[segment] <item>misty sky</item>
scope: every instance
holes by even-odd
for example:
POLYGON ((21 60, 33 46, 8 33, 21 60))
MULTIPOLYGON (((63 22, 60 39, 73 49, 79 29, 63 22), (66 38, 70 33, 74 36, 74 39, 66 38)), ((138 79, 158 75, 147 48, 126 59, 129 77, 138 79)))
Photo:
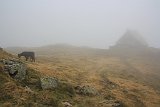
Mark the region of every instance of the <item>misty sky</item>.
POLYGON ((160 47, 160 0, 0 0, 0 47, 17 46, 39 46, 51 44, 62 43, 68 43, 73 45, 82 46, 88 46, 98 48, 106 48, 111 45, 112 45, 124 34, 127 29, 131 29, 136 30, 145 37, 149 44, 153 46, 160 47))

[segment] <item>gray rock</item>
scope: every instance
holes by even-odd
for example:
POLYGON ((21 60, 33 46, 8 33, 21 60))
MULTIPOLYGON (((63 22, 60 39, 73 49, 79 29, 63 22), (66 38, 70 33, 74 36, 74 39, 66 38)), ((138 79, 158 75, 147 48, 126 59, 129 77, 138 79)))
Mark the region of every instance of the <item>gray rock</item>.
POLYGON ((15 75, 15 78, 20 80, 24 80, 26 75, 26 69, 27 69, 25 65, 23 64, 18 64, 13 67, 14 69, 14 70, 18 71, 17 75, 15 75))
POLYGON ((44 77, 40 78, 40 80, 42 89, 45 89, 43 90, 48 89, 54 89, 58 87, 58 79, 54 77, 44 77))
POLYGON ((4 63, 6 65, 12 65, 14 63, 12 61, 8 60, 4 60, 3 64, 4 63))
POLYGON ((65 106, 63 107, 72 107, 72 105, 68 102, 63 102, 61 103, 65 106))
POLYGON ((93 87, 86 85, 88 86, 84 86, 82 87, 78 86, 75 88, 77 93, 82 94, 80 95, 84 95, 93 96, 98 95, 98 91, 94 88, 93 87))
POLYGON ((27 69, 25 64, 24 64, 20 62, 18 62, 14 60, 9 60, 3 59, 3 61, 2 61, 4 65, 4 70, 12 77, 19 80, 24 80, 26 75, 26 69, 27 69))

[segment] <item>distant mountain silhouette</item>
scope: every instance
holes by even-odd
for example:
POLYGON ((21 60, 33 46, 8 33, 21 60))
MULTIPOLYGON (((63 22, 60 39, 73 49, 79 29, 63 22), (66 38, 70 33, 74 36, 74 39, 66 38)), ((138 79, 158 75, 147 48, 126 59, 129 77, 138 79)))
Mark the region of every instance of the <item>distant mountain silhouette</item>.
POLYGON ((148 44, 145 40, 138 32, 130 30, 127 30, 125 34, 117 41, 116 45, 111 47, 112 48, 123 48, 121 49, 128 48, 126 49, 133 48, 141 48, 148 47, 148 44))

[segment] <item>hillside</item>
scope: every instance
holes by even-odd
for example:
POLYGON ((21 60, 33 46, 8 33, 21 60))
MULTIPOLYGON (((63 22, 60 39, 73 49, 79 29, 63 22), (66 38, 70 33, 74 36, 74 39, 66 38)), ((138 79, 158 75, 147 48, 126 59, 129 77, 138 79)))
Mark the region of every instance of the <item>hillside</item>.
POLYGON ((51 45, 47 46, 30 48, 15 48, 7 48, 6 50, 11 53, 15 55, 15 56, 9 54, 1 50, 1 56, 2 62, 1 67, 2 73, 1 78, 3 82, 1 84, 8 84, 1 87, 2 91, 6 93, 4 90, 9 87, 12 87, 12 85, 6 81, 14 82, 14 86, 15 90, 19 90, 20 87, 21 90, 29 90, 28 94, 24 91, 22 98, 21 103, 17 102, 15 103, 13 102, 17 100, 17 96, 13 94, 9 91, 7 95, 9 94, 11 98, 4 99, 6 94, 3 95, 1 104, 6 106, 6 102, 12 105, 16 105, 20 106, 22 105, 31 106, 62 107, 106 107, 159 107, 160 103, 160 65, 159 67, 160 59, 160 49, 149 47, 143 38, 136 33, 131 31, 127 31, 119 40, 116 45, 107 50, 108 49, 98 49, 86 47, 78 47, 70 45, 64 44, 51 45), (18 59, 16 54, 20 53, 23 51, 34 51, 36 54, 36 62, 25 61, 25 58, 18 59), (4 68, 8 65, 9 73, 11 77, 3 75, 4 68), (7 65, 4 62, 4 60, 8 61, 12 63, 7 65), (14 75, 16 69, 18 70, 18 74, 14 75), (32 92, 33 97, 29 97, 32 92), (24 72, 25 68, 27 70, 24 72))
MULTIPOLYGON (((29 62, 25 62, 28 66, 28 67, 34 69, 32 70, 38 71, 41 75, 55 77, 64 82, 74 87, 78 87, 89 86, 94 88, 98 93, 98 95, 89 96, 83 95, 77 93, 73 98, 67 97, 61 98, 57 101, 61 102, 66 101, 76 107, 87 107, 91 106, 96 107, 112 107, 110 106, 119 107, 115 105, 118 105, 130 107, 158 107, 160 104, 160 95, 159 93, 160 89, 159 80, 160 82, 159 76, 160 78, 159 71, 160 69, 159 64, 160 60, 159 59, 159 49, 150 48, 146 48, 146 49, 142 51, 132 50, 127 52, 131 54, 125 54, 124 55, 125 51, 112 50, 94 49, 90 48, 78 47, 67 45, 53 45, 51 46, 47 46, 36 48, 27 49, 36 52, 36 63, 29 62)), ((22 51, 19 47, 19 52, 22 51)), ((22 49, 27 50, 26 47, 22 49)), ((25 61, 23 58, 21 60, 25 61)))
MULTIPOLYGON (((160 90, 160 83, 159 85, 160 77, 160 72, 159 74, 160 66, 159 67, 160 59, 160 49, 152 48, 153 47, 134 48, 126 47, 126 45, 122 47, 118 45, 113 48, 108 49, 110 50, 104 49, 100 49, 81 47, 77 47, 70 45, 64 45, 60 44, 58 45, 53 45, 40 47, 34 48, 13 48, 13 50, 9 48, 5 49, 8 51, 16 55, 21 52, 24 51, 33 51, 36 53, 37 61, 44 62, 42 61, 51 62, 60 59, 74 60, 78 60, 77 64, 81 62, 77 59, 86 59, 84 58, 91 60, 92 62, 96 62, 102 59, 104 59, 104 61, 108 63, 108 59, 112 59, 113 58, 119 61, 120 64, 127 67, 117 70, 113 71, 110 73, 115 73, 118 75, 125 74, 124 77, 128 76, 129 74, 134 79, 151 86, 158 90, 160 90)), ((105 66, 108 67, 111 65, 103 64, 103 62, 101 66, 105 66)), ((116 65, 112 64, 113 65, 113 69, 117 69, 116 65)))
POLYGON ((126 71, 128 72, 127 75, 129 73, 137 79, 137 80, 142 81, 150 85, 156 89, 160 90, 160 86, 159 84, 160 78, 159 80, 160 74, 159 70, 160 70, 159 64, 160 60, 160 49, 149 47, 148 43, 146 41, 141 35, 134 31, 128 31, 117 41, 116 45, 112 46, 109 50, 110 55, 112 55, 116 56, 120 58, 121 62, 130 68, 131 69, 126 71))
POLYGON ((50 86, 50 85, 46 83, 45 79, 51 79, 53 83, 58 81, 55 81, 55 78, 51 77, 50 78, 46 77, 42 74, 34 69, 29 67, 27 63, 27 62, 20 60, 12 55, 7 53, 3 50, 0 50, 1 59, 0 60, 0 92, 1 90, 0 97, 0 106, 3 107, 62 107, 66 106, 65 98, 66 99, 70 99, 73 95, 74 97, 75 93, 73 90, 73 86, 68 83, 67 83, 60 81, 58 83, 58 87, 57 87, 53 89, 45 89, 44 87, 48 85, 50 86), (63 103, 64 100, 64 105, 63 103))

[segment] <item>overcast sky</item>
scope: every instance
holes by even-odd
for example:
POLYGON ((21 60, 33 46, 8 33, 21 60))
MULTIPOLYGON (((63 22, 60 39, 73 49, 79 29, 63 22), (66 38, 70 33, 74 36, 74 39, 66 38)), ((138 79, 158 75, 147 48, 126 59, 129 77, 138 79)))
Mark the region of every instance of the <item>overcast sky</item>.
POLYGON ((98 48, 106 48, 111 45, 112 45, 124 34, 127 29, 131 29, 136 30, 142 35, 143 35, 150 45, 160 47, 160 0, 0 0, 0 47, 21 46, 39 46, 51 44, 62 43, 66 43, 75 45, 80 46, 88 46, 98 48))

